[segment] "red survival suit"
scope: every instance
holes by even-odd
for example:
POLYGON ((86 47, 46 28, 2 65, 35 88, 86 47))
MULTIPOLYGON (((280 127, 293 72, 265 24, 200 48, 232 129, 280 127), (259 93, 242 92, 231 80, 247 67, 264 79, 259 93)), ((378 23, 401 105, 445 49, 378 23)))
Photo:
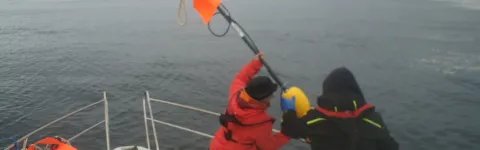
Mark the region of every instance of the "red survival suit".
POLYGON ((259 149, 264 150, 273 150, 278 149, 288 142, 290 139, 281 133, 273 134, 272 129, 273 123, 275 119, 267 114, 265 110, 269 107, 251 98, 245 91, 244 87, 260 69, 262 65, 261 61, 254 59, 252 61, 245 65, 233 80, 230 88, 229 99, 229 104, 224 115, 228 115, 236 120, 232 122, 226 122, 225 126, 221 126, 215 134, 210 144, 210 150, 255 150, 259 149))

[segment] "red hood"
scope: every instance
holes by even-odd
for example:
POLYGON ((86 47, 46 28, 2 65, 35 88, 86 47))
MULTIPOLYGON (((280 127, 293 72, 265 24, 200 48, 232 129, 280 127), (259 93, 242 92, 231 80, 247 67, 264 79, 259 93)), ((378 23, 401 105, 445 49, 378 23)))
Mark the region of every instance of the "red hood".
POLYGON ((268 106, 255 100, 249 96, 248 95, 244 90, 240 90, 242 91, 237 92, 237 94, 232 94, 230 97, 230 103, 228 107, 228 113, 233 115, 243 124, 253 124, 263 122, 274 119, 274 118, 268 115, 265 111, 268 107, 268 106))

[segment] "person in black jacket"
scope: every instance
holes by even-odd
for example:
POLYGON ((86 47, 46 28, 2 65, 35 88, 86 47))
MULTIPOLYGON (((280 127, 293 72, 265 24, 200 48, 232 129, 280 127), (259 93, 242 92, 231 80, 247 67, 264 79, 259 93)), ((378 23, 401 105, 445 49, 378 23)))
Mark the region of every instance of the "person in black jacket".
POLYGON ((282 128, 284 134, 292 138, 305 139, 311 146, 311 150, 399 150, 399 145, 390 135, 386 125, 378 112, 376 112, 374 106, 367 103, 361 90, 353 74, 346 68, 342 67, 334 70, 328 75, 323 84, 323 94, 317 98, 318 107, 312 109, 304 116, 297 118, 295 110, 291 108, 285 112, 282 118, 282 128))

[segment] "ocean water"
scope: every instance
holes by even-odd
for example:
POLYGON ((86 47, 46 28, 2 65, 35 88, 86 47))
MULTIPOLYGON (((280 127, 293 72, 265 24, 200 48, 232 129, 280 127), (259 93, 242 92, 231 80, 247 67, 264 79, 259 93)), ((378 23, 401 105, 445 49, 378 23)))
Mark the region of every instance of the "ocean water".
POLYGON ((480 1, 476 0, 437 0, 440 1, 449 2, 453 4, 454 5, 470 9, 476 10, 480 10, 480 1))
MULTIPOLYGON (((182 27, 176 24, 178 1, 88 0, 3 0, 0 4, 0 137, 19 137, 67 113, 101 99, 103 91, 107 91, 107 96, 110 104, 111 142, 113 147, 123 145, 146 145, 141 100, 145 91, 149 91, 152 97, 195 106, 222 113, 227 105, 227 90, 231 79, 238 70, 254 56, 233 31, 223 38, 218 38, 211 35, 192 7, 192 1, 187 2, 188 20, 187 25, 182 27)), ((352 70, 369 102, 375 105, 382 114, 392 135, 400 144, 401 150, 456 150, 460 149, 473 150, 480 149, 480 120, 478 116, 480 103, 480 4, 474 0, 375 0, 355 1, 306 0, 302 1, 278 0, 250 1, 228 0, 224 3, 238 22, 246 29, 258 46, 271 66, 287 84, 301 87, 308 95, 313 105, 321 92, 323 79, 334 68, 344 66, 352 70)), ((212 134, 219 126, 217 118, 191 111, 154 103, 155 118, 212 134)), ((102 119, 103 107, 98 106, 66 119, 30 137, 32 141, 48 135, 57 135, 68 138, 102 119)), ((160 148, 207 149, 210 139, 157 124, 160 148)), ((101 126, 76 139, 72 144, 79 149, 99 150, 105 148, 105 129, 101 126)), ((307 145, 297 141, 292 141, 281 149, 308 149, 307 145)), ((269 112, 272 116, 280 117, 279 103, 275 100, 269 112)), ((217 16, 212 20, 214 30, 220 32, 224 22, 217 16)), ((4 140, 0 146, 10 144, 4 140)), ((267 75, 263 69, 260 74, 267 75)))

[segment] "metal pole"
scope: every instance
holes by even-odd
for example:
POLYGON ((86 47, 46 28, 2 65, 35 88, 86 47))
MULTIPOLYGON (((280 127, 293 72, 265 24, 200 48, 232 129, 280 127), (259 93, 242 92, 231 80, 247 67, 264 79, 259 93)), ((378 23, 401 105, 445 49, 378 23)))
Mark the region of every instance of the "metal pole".
POLYGON ((149 109, 150 117, 153 130, 154 137, 156 146, 156 150, 159 150, 158 138, 157 137, 155 124, 153 120, 154 118, 152 111, 150 99, 148 91, 146 91, 145 94, 147 102, 149 109))
MULTIPOLYGON (((259 52, 258 48, 257 47, 253 41, 244 30, 241 26, 239 26, 237 22, 228 14, 227 13, 225 6, 222 4, 220 4, 217 9, 220 13, 231 25, 234 28, 241 38, 247 45, 252 51, 254 54, 258 54, 259 52)), ((284 82, 283 83, 280 79, 271 68, 270 66, 264 59, 260 58, 260 60, 276 83, 281 87, 282 91, 286 91, 286 88, 284 82)))
POLYGON ((106 94, 105 90, 103 93, 104 98, 104 102, 105 106, 104 104, 105 109, 104 107, 105 113, 105 124, 106 140, 107 150, 110 150, 110 145, 109 130, 109 118, 108 111, 109 113, 108 108, 108 103, 106 95, 106 94))
POLYGON ((143 107, 144 115, 144 119, 146 134, 147 148, 150 150, 149 132, 148 128, 147 119, 146 110, 145 99, 143 99, 143 107))

